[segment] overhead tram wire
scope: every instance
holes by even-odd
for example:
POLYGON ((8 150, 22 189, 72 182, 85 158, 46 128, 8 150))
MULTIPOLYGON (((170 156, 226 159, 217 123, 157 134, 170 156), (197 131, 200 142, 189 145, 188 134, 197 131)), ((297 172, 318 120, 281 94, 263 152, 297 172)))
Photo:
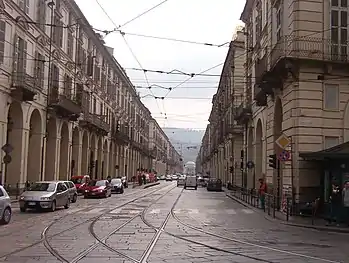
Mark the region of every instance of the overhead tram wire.
MULTIPOLYGON (((131 47, 128 43, 124 36, 122 35, 124 41, 132 56, 133 56, 140 68, 143 68, 139 60, 133 51, 131 47)), ((108 14, 101 4, 100 4, 98 0, 96 0, 96 1, 102 10, 111 22, 115 27, 115 28, 119 28, 118 27, 114 21, 108 14)), ((150 84, 147 77, 146 73, 144 71, 144 76, 148 86, 150 86, 150 84)), ((158 102, 156 99, 156 103, 159 110, 161 113, 161 110, 158 102)), ((150 90, 149 90, 151 95, 153 95, 155 97, 154 93, 150 90)))
MULTIPOLYGON (((181 86, 192 79, 193 78, 196 76, 190 76, 190 77, 183 81, 167 92, 167 93, 164 97, 166 98, 169 94, 172 91, 177 88, 181 86)), ((203 74, 220 66, 224 64, 224 62, 220 63, 201 72, 198 74, 203 74)))

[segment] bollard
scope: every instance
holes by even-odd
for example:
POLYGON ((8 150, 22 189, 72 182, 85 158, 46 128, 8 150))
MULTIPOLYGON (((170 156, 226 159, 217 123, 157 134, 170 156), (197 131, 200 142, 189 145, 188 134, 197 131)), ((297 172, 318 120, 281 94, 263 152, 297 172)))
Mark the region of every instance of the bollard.
POLYGON ((276 200, 274 195, 273 197, 273 218, 275 218, 276 214, 276 200))
POLYGON ((286 221, 289 221, 289 201, 287 197, 286 200, 286 221))
POLYGON ((270 209, 271 199, 270 201, 271 197, 272 196, 268 195, 268 214, 270 217, 270 209))

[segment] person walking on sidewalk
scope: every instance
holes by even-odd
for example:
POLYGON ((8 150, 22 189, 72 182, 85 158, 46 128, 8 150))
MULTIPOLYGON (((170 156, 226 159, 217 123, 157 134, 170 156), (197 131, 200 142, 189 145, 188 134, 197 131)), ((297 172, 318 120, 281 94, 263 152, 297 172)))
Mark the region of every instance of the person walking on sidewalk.
POLYGON ((344 212, 345 217, 344 218, 345 222, 349 227, 349 182, 348 180, 345 184, 344 188, 342 192, 343 202, 344 210, 345 214, 344 212))
POLYGON ((262 209, 265 209, 265 196, 267 189, 266 182, 265 184, 264 178, 260 178, 259 181, 260 185, 259 190, 259 194, 260 204, 262 209))

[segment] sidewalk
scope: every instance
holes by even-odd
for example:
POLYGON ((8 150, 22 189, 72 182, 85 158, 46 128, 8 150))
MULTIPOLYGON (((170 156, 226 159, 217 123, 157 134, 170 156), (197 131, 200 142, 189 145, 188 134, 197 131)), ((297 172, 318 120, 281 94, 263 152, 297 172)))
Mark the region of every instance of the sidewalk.
POLYGON ((287 218, 286 214, 279 211, 275 211, 275 217, 274 219, 272 210, 269 216, 267 209, 265 212, 261 209, 251 205, 247 203, 233 195, 233 194, 230 190, 224 189, 226 196, 246 207, 253 210, 258 213, 265 217, 268 221, 274 221, 286 225, 303 228, 313 229, 323 231, 341 233, 349 233, 349 227, 337 226, 328 226, 326 221, 320 218, 316 218, 315 217, 313 221, 312 218, 308 217, 294 216, 290 216, 287 222, 287 218))

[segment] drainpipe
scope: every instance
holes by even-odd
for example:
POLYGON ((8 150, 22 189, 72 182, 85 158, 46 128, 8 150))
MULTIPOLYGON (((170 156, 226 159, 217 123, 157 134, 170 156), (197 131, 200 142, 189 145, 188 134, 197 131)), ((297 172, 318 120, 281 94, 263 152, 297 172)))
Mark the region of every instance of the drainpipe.
POLYGON ((51 80, 51 72, 52 52, 52 45, 53 29, 54 9, 54 5, 55 5, 54 1, 52 1, 47 4, 48 6, 51 10, 50 33, 49 51, 48 64, 48 78, 47 93, 46 104, 45 125, 45 133, 43 137, 41 153, 41 180, 44 180, 44 166, 45 160, 44 160, 46 145, 46 141, 48 133, 48 127, 47 129, 48 121, 48 116, 49 100, 50 96, 51 80))

